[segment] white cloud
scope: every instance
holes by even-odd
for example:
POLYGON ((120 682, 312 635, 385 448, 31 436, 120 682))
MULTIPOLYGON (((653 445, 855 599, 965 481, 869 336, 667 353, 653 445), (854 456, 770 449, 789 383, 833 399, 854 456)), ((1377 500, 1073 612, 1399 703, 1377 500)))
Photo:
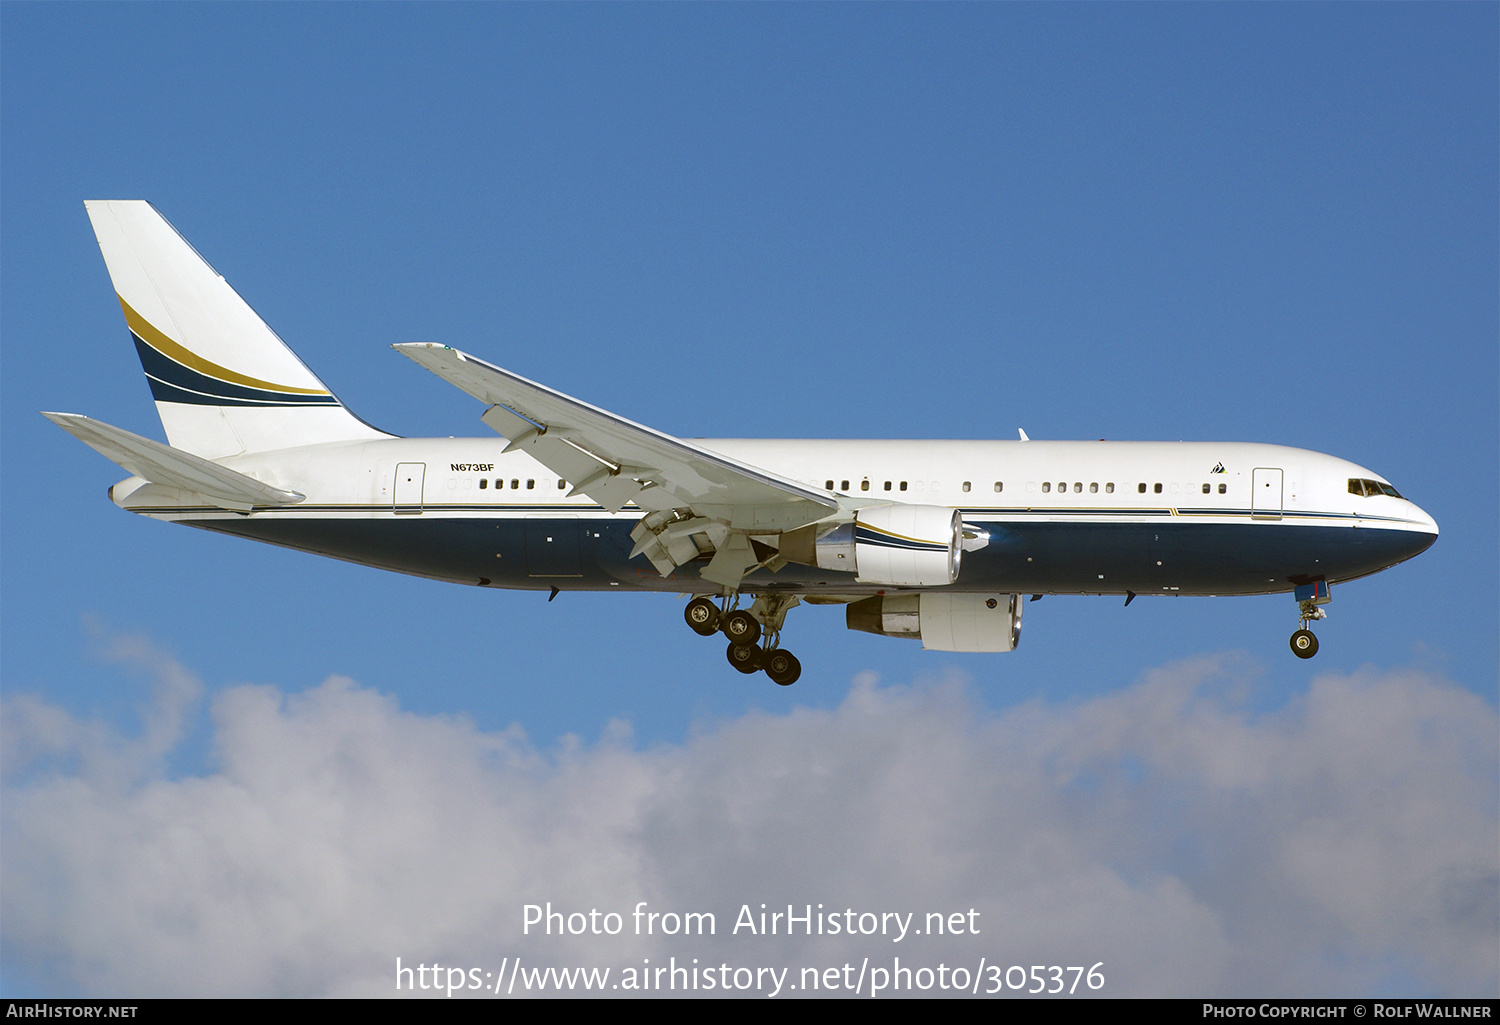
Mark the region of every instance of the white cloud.
POLYGON ((1300 700, 1270 715, 1245 709, 1253 668, 1222 658, 1166 666, 1125 689, 1085 701, 985 710, 962 680, 894 688, 862 675, 835 710, 751 715, 703 728, 683 744, 636 750, 624 725, 600 741, 538 752, 519 730, 486 734, 463 718, 404 713, 394 701, 337 676, 300 695, 252 685, 222 690, 211 704, 217 765, 203 774, 170 779, 162 768, 200 686, 177 663, 137 641, 132 657, 155 670, 156 699, 141 737, 131 738, 24 697, 4 703, 3 938, 6 961, 56 991, 124 995, 392 994, 395 961, 492 969, 519 953, 529 965, 641 966, 642 961, 782 967, 870 965, 1084 964, 1104 961, 1105 994, 1386 994, 1407 985, 1428 993, 1494 996, 1497 985, 1497 716, 1481 698, 1427 673, 1371 671, 1319 678, 1300 700), (741 904, 884 912, 979 912, 979 936, 837 937, 729 935, 741 904), (521 937, 522 905, 549 902, 563 911, 614 910, 625 915, 625 934, 612 937, 521 937), (657 911, 714 911, 715 937, 632 937, 629 911, 641 900, 657 911))

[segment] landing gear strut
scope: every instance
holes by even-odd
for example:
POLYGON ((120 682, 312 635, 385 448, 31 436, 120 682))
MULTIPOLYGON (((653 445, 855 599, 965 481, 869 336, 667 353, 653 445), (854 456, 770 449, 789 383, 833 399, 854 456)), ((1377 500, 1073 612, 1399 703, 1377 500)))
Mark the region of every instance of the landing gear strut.
POLYGON ((708 636, 721 631, 729 640, 725 657, 735 669, 747 675, 762 670, 778 685, 788 686, 797 681, 802 670, 795 656, 779 647, 779 637, 787 611, 802 601, 797 595, 758 595, 749 609, 737 609, 738 595, 715 600, 707 596, 695 596, 687 605, 684 615, 689 626, 700 635, 708 636))

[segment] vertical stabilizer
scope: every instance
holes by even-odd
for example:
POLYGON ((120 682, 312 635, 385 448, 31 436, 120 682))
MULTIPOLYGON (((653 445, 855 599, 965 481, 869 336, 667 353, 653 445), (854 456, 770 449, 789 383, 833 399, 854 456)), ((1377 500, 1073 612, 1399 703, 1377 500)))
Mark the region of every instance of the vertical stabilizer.
POLYGON ((149 203, 141 201, 89 201, 85 204, 171 446, 211 459, 318 443, 387 437, 354 417, 228 284, 149 203))

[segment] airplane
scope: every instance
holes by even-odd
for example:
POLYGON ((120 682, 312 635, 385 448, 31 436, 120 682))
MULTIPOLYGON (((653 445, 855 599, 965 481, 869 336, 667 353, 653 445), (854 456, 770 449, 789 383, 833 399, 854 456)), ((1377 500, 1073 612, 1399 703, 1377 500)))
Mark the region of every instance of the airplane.
POLYGON ((847 627, 946 651, 1005 652, 1019 644, 1023 599, 1052 594, 1217 596, 1292 593, 1299 607, 1292 652, 1309 659, 1319 647, 1308 623, 1324 618, 1332 584, 1362 578, 1418 555, 1437 540, 1436 522, 1376 473, 1331 455, 1267 444, 1031 441, 1022 429, 1013 441, 683 439, 664 434, 539 384, 444 344, 410 341, 392 347, 482 403, 480 419, 497 437, 405 439, 376 429, 354 415, 156 210, 145 201, 90 201, 85 204, 165 431, 167 445, 74 413, 43 414, 131 474, 108 491, 114 504, 137 514, 418 576, 474 586, 549 591, 672 591, 689 597, 683 613, 693 632, 727 639, 726 658, 735 669, 789 686, 800 677, 800 661, 779 643, 788 611, 799 604, 844 604, 847 627))

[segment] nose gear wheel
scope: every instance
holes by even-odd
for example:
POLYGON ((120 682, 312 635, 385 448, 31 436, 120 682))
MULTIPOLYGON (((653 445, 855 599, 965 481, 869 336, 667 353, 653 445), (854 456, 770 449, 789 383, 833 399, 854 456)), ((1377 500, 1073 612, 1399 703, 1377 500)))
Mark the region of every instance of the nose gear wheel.
POLYGON ((1300 658, 1305 659, 1312 658, 1318 651, 1318 642, 1316 637, 1310 630, 1300 629, 1292 634, 1290 641, 1291 650, 1300 658))

